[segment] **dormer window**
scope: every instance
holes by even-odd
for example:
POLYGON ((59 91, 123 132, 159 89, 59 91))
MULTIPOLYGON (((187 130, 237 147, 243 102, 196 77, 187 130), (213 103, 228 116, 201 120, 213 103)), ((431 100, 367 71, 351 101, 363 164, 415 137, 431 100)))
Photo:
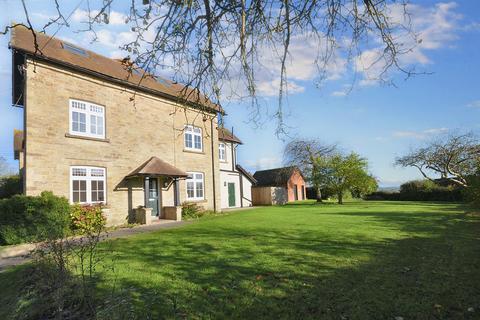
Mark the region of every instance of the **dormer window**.
POLYGON ((105 139, 105 122, 104 107, 92 103, 70 99, 70 134, 75 135, 96 138, 105 139))
POLYGON ((185 125, 184 140, 184 146, 186 150, 198 151, 202 151, 203 149, 202 134, 202 129, 200 128, 189 125, 187 125, 186 127, 185 125))

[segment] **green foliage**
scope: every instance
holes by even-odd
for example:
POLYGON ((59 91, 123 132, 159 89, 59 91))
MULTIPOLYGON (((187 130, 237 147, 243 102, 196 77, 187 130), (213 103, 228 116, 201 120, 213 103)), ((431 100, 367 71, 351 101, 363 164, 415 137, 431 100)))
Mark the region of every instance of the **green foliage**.
POLYGON ((86 235, 98 233, 104 230, 106 223, 106 219, 103 215, 101 205, 82 205, 76 204, 72 206, 70 216, 71 216, 72 230, 73 230, 81 234, 86 234, 86 235))
POLYGON ((316 183, 322 186, 327 192, 336 196, 339 203, 343 202, 344 194, 349 193, 355 197, 360 197, 377 189, 377 182, 368 172, 368 163, 366 159, 362 158, 357 153, 352 153, 348 155, 337 154, 329 157, 318 157, 316 160, 316 169, 314 173, 316 183))
POLYGON ((12 196, 17 194, 21 194, 23 190, 23 182, 20 176, 18 175, 13 175, 9 176, 6 176, 0 177, 0 199, 8 198, 12 196))
POLYGON ((199 218, 205 215, 206 212, 202 207, 195 203, 189 202, 184 202, 182 205, 182 219, 186 220, 199 218))
POLYGON ((67 199, 63 197, 58 197, 49 192, 42 192, 40 196, 32 196, 16 195, 10 198, 0 200, 0 244, 15 244, 27 242, 35 242, 50 239, 54 239, 59 238, 69 233, 70 219, 70 206, 67 199))
POLYGON ((468 179, 468 186, 465 190, 464 192, 465 200, 471 203, 474 207, 479 208, 480 208, 480 176, 476 175, 474 176, 470 176, 468 179))
POLYGON ((365 198, 367 200, 380 200, 403 201, 436 201, 459 202, 464 200, 463 188, 457 187, 452 185, 444 186, 439 185, 430 180, 415 180, 404 183, 400 187, 400 192, 376 192, 368 194, 365 198))

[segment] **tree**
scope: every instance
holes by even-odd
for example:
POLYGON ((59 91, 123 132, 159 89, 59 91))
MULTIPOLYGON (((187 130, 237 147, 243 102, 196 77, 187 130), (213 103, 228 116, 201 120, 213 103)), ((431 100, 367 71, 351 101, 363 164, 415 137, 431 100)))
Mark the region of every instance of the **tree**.
POLYGON ((435 182, 435 178, 440 178, 443 180, 448 180, 459 186, 468 187, 468 177, 477 174, 480 163, 480 144, 477 136, 471 133, 452 134, 447 136, 439 137, 429 142, 424 146, 410 151, 407 155, 397 158, 395 164, 405 167, 412 167, 417 168, 422 175, 427 179, 435 182))
MULTIPOLYGON (((411 53, 412 49, 421 42, 412 28, 408 0, 342 0, 320 1, 290 0, 242 0, 236 1, 202 0, 175 1, 169 0, 145 0, 141 1, 128 1, 129 8, 122 13, 126 23, 131 29, 132 40, 121 47, 128 56, 128 68, 132 71, 138 67, 148 72, 143 75, 156 77, 166 71, 176 81, 196 90, 185 89, 184 94, 190 95, 201 92, 216 104, 228 97, 251 98, 252 120, 260 116, 261 107, 257 100, 260 82, 265 74, 274 73, 272 88, 278 92, 278 106, 274 114, 277 121, 277 135, 285 131, 283 103, 290 87, 288 74, 294 72, 291 67, 291 49, 295 43, 313 43, 309 51, 314 53, 313 67, 316 71, 316 85, 329 78, 331 70, 336 63, 344 65, 352 64, 354 72, 369 70, 373 73, 369 80, 391 83, 389 70, 401 72, 408 77, 415 73, 413 65, 410 69, 402 55, 411 53), (364 53, 375 59, 362 67, 356 61, 364 53)), ((43 26, 33 26, 26 0, 21 0, 25 17, 23 22, 4 27, 3 35, 12 27, 22 25, 30 29, 36 42, 35 30, 58 32, 60 28, 71 27, 70 20, 76 9, 86 11, 85 27, 78 31, 88 32, 96 38, 98 29, 113 21, 114 8, 124 2, 119 0, 89 1, 82 7, 80 2, 72 12, 65 12, 65 8, 56 0, 50 0, 57 13, 43 26)), ((36 53, 41 53, 42 48, 35 42, 36 53)))
POLYGON ((317 192, 316 191, 317 202, 322 202, 322 196, 321 189, 323 184, 319 174, 317 172, 321 169, 318 165, 317 159, 326 157, 334 152, 337 146, 333 145, 327 145, 316 139, 294 139, 285 146, 284 153, 285 162, 289 165, 297 166, 309 182, 313 185, 317 192))
POLYGON ((366 159, 361 157, 357 153, 352 153, 345 156, 341 154, 337 154, 329 157, 320 157, 316 159, 318 171, 316 173, 316 179, 322 181, 323 185, 337 195, 338 203, 343 205, 343 196, 346 191, 349 191, 358 196, 373 192, 377 189, 377 181, 368 172, 368 163, 366 159))

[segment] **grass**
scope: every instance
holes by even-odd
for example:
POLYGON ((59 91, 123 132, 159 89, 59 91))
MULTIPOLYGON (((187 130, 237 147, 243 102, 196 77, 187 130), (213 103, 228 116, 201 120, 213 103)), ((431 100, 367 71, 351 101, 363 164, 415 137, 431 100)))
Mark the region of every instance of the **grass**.
MULTIPOLYGON (((114 282, 117 296, 132 304, 128 309, 141 319, 146 312, 154 318, 222 319, 236 318, 382 319, 479 319, 480 312, 480 216, 466 214, 462 205, 439 203, 400 202, 352 202, 341 206, 333 204, 317 205, 311 202, 301 202, 285 206, 262 208, 203 218, 197 222, 183 227, 111 241, 102 245, 109 257, 115 257, 115 273, 104 273, 98 292, 105 297, 114 282)), ((23 276, 29 268, 22 267, 0 274, 0 319, 9 318, 18 305, 23 276)))

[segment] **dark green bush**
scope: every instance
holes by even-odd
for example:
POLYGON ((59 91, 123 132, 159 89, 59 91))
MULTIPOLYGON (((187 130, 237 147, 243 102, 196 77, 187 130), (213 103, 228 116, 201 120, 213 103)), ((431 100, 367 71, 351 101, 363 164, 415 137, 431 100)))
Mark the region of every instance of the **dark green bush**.
POLYGON ((400 188, 400 192, 375 192, 364 197, 365 200, 379 200, 402 201, 437 201, 456 202, 460 202, 464 200, 464 193, 462 188, 451 186, 440 186, 429 180, 414 180, 402 184, 400 188))
POLYGON ((17 194, 21 194, 23 190, 22 180, 20 176, 18 175, 14 175, 10 176, 6 176, 0 177, 0 199, 8 198, 12 196, 17 194))
POLYGON ((42 241, 48 239, 54 239, 59 238, 69 233, 69 227, 71 223, 70 212, 70 206, 68 200, 63 197, 58 197, 49 192, 42 192, 40 196, 32 196, 16 195, 10 198, 0 200, 0 244, 13 244, 42 241))

